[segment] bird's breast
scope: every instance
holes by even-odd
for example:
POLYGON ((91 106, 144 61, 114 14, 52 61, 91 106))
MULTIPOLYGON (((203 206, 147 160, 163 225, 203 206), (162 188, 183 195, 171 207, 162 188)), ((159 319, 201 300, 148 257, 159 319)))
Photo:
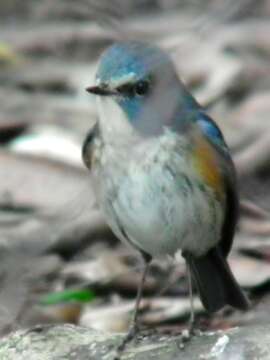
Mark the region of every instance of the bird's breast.
POLYGON ((158 139, 137 144, 136 148, 119 149, 104 145, 100 161, 95 171, 97 193, 108 222, 117 236, 152 255, 173 254, 180 249, 189 250, 196 254, 201 254, 219 241, 221 227, 223 220, 223 211, 221 206, 210 186, 201 178, 191 159, 190 150, 190 145, 185 138, 178 135, 168 133, 158 139))

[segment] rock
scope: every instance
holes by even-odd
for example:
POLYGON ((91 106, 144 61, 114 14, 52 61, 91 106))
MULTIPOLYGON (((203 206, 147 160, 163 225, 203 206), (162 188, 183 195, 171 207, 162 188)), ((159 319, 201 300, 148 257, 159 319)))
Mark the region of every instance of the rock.
MULTIPOLYGON (((122 356, 122 359, 137 360, 153 359, 160 360, 181 360, 216 359, 223 360, 250 359, 265 360, 270 358, 270 325, 263 326, 258 326, 239 328, 233 328, 228 330, 202 334, 193 338, 190 343, 186 344, 183 350, 179 348, 180 338, 175 336, 171 337, 162 335, 142 336, 136 339, 136 343, 129 344, 125 352, 122 356)), ((87 328, 70 325, 53 326, 49 325, 42 327, 38 327, 28 330, 22 330, 12 333, 8 336, 2 339, 0 346, 0 358, 7 360, 21 360, 32 359, 55 360, 65 359, 68 360, 84 360, 88 359, 95 360, 112 360, 115 355, 115 348, 121 340, 122 335, 112 335, 87 328)))

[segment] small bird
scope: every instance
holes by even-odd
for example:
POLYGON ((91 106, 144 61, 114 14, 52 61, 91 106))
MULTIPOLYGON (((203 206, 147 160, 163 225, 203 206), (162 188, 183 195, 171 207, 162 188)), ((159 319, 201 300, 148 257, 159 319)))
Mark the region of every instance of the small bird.
POLYGON ((191 300, 191 324, 194 320, 192 300, 192 280, 195 283, 201 300, 207 311, 215 312, 227 305, 243 310, 248 309, 248 301, 236 281, 228 265, 227 257, 232 245, 238 214, 238 201, 235 170, 228 147, 219 128, 187 90, 179 78, 174 65, 168 54, 156 46, 136 41, 127 41, 114 44, 106 50, 100 59, 94 85, 86 89, 89 93, 97 95, 99 119, 84 141, 82 156, 84 163, 92 172, 94 185, 98 201, 110 227, 117 237, 137 249, 142 255, 145 265, 138 293, 132 326, 129 334, 133 334, 137 326, 137 314, 143 286, 152 258, 167 255, 172 257, 180 252, 186 261, 189 277, 189 288, 191 300))

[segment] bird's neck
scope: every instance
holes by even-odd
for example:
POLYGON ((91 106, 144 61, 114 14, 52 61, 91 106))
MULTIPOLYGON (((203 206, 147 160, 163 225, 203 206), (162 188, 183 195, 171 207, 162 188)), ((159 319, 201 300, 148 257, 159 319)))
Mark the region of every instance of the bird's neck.
POLYGON ((99 125, 100 135, 104 144, 113 146, 114 147, 121 147, 129 144, 130 145, 137 141, 138 135, 135 130, 131 123, 126 119, 126 114, 120 106, 112 99, 106 97, 98 99, 99 125))

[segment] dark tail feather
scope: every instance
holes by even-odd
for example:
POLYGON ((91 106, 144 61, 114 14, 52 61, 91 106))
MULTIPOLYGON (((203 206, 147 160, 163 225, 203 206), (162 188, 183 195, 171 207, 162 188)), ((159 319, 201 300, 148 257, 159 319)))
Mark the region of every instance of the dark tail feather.
POLYGON ((191 270, 192 276, 195 280, 199 293, 202 302, 207 311, 214 312, 219 310, 228 304, 237 309, 246 310, 249 306, 249 302, 237 283, 232 273, 226 260, 219 252, 217 248, 211 250, 204 256, 197 258, 189 254, 183 254, 191 270))

